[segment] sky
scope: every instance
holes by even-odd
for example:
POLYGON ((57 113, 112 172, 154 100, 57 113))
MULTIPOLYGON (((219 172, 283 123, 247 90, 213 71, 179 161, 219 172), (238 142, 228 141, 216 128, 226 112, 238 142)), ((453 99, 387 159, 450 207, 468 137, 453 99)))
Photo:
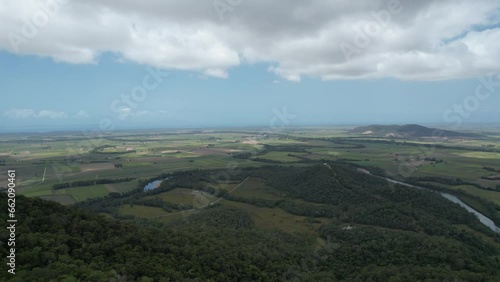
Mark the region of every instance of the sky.
POLYGON ((191 128, 212 127, 337 125, 421 123, 446 125, 457 128, 466 124, 498 123, 500 118, 500 2, 496 0, 462 1, 363 0, 357 1, 323 0, 298 1, 230 0, 153 0, 147 1, 119 0, 0 0, 0 131, 11 132, 70 130, 108 130, 142 128, 191 128))

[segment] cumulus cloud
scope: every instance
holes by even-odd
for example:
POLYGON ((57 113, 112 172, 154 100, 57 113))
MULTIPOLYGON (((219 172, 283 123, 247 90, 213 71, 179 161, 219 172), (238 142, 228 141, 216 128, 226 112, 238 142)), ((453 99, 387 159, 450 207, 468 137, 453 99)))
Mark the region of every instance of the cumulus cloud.
POLYGON ((314 0, 306 1, 278 0, 274 1, 256 0, 230 1, 222 17, 211 1, 185 0, 181 1, 167 0, 136 1, 130 0, 73 0, 66 4, 64 0, 5 0, 0 7, 1 33, 9 35, 0 38, 0 48, 20 54, 31 54, 50 57, 56 61, 77 64, 96 64, 102 53, 111 52, 118 55, 121 59, 161 68, 197 71, 208 76, 227 78, 230 69, 244 64, 263 63, 269 65, 269 71, 286 80, 298 82, 305 76, 321 78, 326 80, 391 77, 406 80, 442 80, 463 78, 499 71, 500 47, 500 2, 496 0, 444 0, 440 1, 378 0, 345 1, 337 0, 314 0))
POLYGON ((12 109, 7 111, 3 114, 8 118, 13 119, 38 118, 42 118, 59 119, 66 118, 68 117, 66 113, 52 110, 42 110, 37 113, 35 110, 31 109, 12 109))

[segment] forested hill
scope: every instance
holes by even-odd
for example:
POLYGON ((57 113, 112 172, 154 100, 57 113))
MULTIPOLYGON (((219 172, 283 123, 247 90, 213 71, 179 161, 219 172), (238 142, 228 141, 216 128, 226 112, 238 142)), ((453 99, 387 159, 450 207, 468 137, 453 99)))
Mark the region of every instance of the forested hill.
MULTIPOLYGON (((19 196, 17 200, 17 228, 16 275, 10 278, 5 270, 0 277, 14 281, 446 281, 498 281, 500 270, 497 236, 485 227, 473 216, 460 207, 432 192, 404 187, 387 185, 384 180, 361 173, 350 167, 333 163, 303 167, 270 166, 263 168, 243 169, 238 177, 258 181, 261 190, 254 190, 252 185, 245 188, 252 192, 253 197, 237 196, 227 191, 218 195, 224 198, 217 204, 198 210, 189 217, 166 224, 160 224, 142 220, 123 222, 74 207, 66 207, 59 204, 38 199, 19 196), (318 222, 317 228, 306 233, 261 228, 257 223, 275 218, 275 212, 293 219, 286 224, 298 226, 318 222), (267 218, 259 211, 266 211, 267 218)), ((158 190, 145 193, 141 189, 125 195, 116 195, 85 203, 80 206, 90 210, 111 211, 116 207, 161 202, 161 198, 151 198, 179 187, 201 188, 216 184, 210 175, 217 171, 200 171, 178 173, 171 182, 165 182, 158 190)), ((6 257, 7 233, 1 232, 0 256, 6 257)), ((1 193, 0 200, 6 202, 6 195, 1 193)), ((1 220, 6 221, 6 214, 2 213, 1 220)), ((277 226, 284 222, 274 221, 277 226)))
MULTIPOLYGON (((262 279, 266 281, 274 281, 281 280, 290 266, 299 265, 299 259, 307 253, 304 243, 289 235, 277 233, 270 234, 254 229, 247 215, 243 212, 227 208, 209 209, 209 213, 197 216, 180 227, 158 229, 151 227, 141 227, 112 220, 74 208, 65 207, 59 204, 39 199, 26 198, 21 196, 18 200, 18 236, 16 258, 17 267, 15 277, 2 270, 3 281, 38 281, 183 281, 235 281, 243 279, 247 281, 262 279), (200 222, 206 223, 201 227, 200 222)), ((2 258, 7 256, 6 245, 2 244, 0 249, 2 258)), ((6 233, 2 232, 1 243, 7 242, 6 233)), ((1 201, 6 202, 5 194, 0 193, 1 201)), ((6 223, 6 217, 3 212, 2 219, 6 223)))
POLYGON ((431 128, 415 124, 408 124, 406 125, 374 125, 358 127, 352 130, 352 133, 359 134, 366 136, 386 137, 407 138, 432 137, 447 137, 451 138, 478 137, 481 135, 476 134, 453 131, 433 128, 431 128))
POLYGON ((430 235, 449 235, 451 224, 464 224, 480 232, 493 233, 473 215, 458 205, 453 203, 436 193, 431 191, 390 184, 382 178, 376 177, 363 173, 344 165, 332 164, 307 167, 291 167, 287 168, 275 167, 265 169, 258 172, 273 187, 283 192, 289 197, 302 199, 306 202, 315 203, 314 208, 310 206, 304 208, 295 201, 280 204, 290 212, 310 216, 317 215, 337 219, 347 223, 351 222, 426 233, 430 235))

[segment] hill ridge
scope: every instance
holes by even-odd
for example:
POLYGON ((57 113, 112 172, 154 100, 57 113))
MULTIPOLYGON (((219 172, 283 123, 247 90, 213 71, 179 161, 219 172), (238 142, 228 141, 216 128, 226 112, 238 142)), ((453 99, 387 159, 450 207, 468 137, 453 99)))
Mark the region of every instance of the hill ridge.
POLYGON ((388 137, 399 138, 420 138, 424 137, 447 138, 472 137, 477 137, 481 135, 476 134, 454 131, 436 128, 427 127, 420 125, 416 124, 394 125, 383 125, 375 124, 373 125, 363 126, 354 128, 350 133, 357 134, 367 136, 388 137))

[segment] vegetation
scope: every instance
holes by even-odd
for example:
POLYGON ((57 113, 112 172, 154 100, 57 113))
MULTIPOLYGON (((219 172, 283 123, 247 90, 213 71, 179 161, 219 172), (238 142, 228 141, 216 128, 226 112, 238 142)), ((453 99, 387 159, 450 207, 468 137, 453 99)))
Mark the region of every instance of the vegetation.
MULTIPOLYGON (((97 215, 86 213, 74 208, 69 208, 42 200, 22 197, 17 199, 24 210, 18 212, 20 225, 17 230, 24 235, 19 237, 19 248, 16 254, 18 268, 11 281, 136 281, 196 279, 197 281, 218 280, 228 281, 246 279, 253 279, 277 280, 285 274, 289 265, 296 265, 304 250, 302 244, 295 238, 279 233, 268 234, 251 228, 251 223, 244 214, 234 214, 232 210, 220 209, 208 214, 206 218, 198 217, 193 218, 193 223, 184 223, 181 228, 165 228, 141 227, 109 220, 97 215), (200 227, 197 222, 204 222, 205 226, 200 227), (216 220, 206 221, 214 216, 216 220)), ((3 257, 7 256, 7 249, 2 245, 0 252, 3 257)), ((1 198, 6 201, 6 196, 2 193, 1 198)), ((3 234, 2 243, 6 239, 3 234)))
MULTIPOLYGON (((473 216, 460 207, 429 191, 399 186, 390 186, 379 178, 362 173, 345 164, 329 163, 315 166, 295 167, 273 166, 243 169, 235 176, 236 182, 245 182, 250 176, 259 179, 260 186, 252 199, 231 194, 235 188, 228 190, 217 189, 219 170, 182 172, 175 173, 156 190, 144 193, 141 188, 122 194, 115 193, 103 198, 88 200, 78 205, 88 211, 34 198, 18 197, 19 245, 17 256, 18 269, 13 281, 44 281, 51 280, 74 281, 162 281, 190 279, 194 281, 256 281, 319 281, 405 281, 436 280, 491 281, 500 275, 498 235, 485 227, 473 216), (131 214, 120 215, 120 207, 129 206, 161 207, 167 216, 180 207, 174 203, 169 205, 161 195, 177 187, 203 191, 224 200, 204 207, 169 223, 136 218, 131 214), (252 211, 227 203, 246 202, 256 209, 260 207, 291 215, 306 216, 306 220, 292 224, 314 227, 314 233, 293 233, 259 228, 255 223, 258 219, 252 211), (133 221, 128 223, 103 217, 94 212, 116 212, 120 220, 133 221), (276 199, 263 199, 259 194, 272 193, 276 199), (467 226, 469 231, 455 227, 467 226)), ((6 256, 6 245, 1 245, 0 254, 6 256)), ((166 177, 162 175, 151 179, 166 177)))
POLYGON ((447 130, 426 127, 414 124, 408 124, 400 126, 396 125, 374 125, 358 127, 352 130, 353 133, 362 134, 371 136, 394 137, 405 138, 428 137, 478 137, 481 135, 470 133, 466 133, 447 130))
MULTIPOLYGON (((498 135, 437 139, 421 137, 384 137, 353 134, 350 129, 297 129, 263 134, 252 130, 136 133, 121 131, 94 141, 69 133, 53 136, 28 135, 23 139, 6 137, 0 141, 0 149, 11 154, 2 156, 0 164, 22 172, 18 193, 32 198, 19 197, 19 256, 17 281, 278 281, 495 281, 500 275, 499 236, 478 221, 476 217, 430 190, 449 192, 500 225, 500 186, 498 160, 498 135), (394 184, 365 172, 412 183, 430 189, 416 189, 394 184), (156 190, 144 191, 143 187, 154 180, 165 180, 156 190), (68 157, 68 147, 80 148, 77 152, 68 157), (72 206, 66 207, 39 198, 55 201, 72 206)), ((0 244, 1 256, 6 253, 5 244, 0 244)))
POLYGON ((66 182, 68 183, 61 183, 55 184, 52 186, 54 190, 62 189, 72 187, 80 187, 91 186, 101 184, 108 184, 115 183, 126 182, 136 179, 134 178, 124 178, 120 179, 100 179, 83 181, 83 180, 71 182, 72 183, 66 182))

